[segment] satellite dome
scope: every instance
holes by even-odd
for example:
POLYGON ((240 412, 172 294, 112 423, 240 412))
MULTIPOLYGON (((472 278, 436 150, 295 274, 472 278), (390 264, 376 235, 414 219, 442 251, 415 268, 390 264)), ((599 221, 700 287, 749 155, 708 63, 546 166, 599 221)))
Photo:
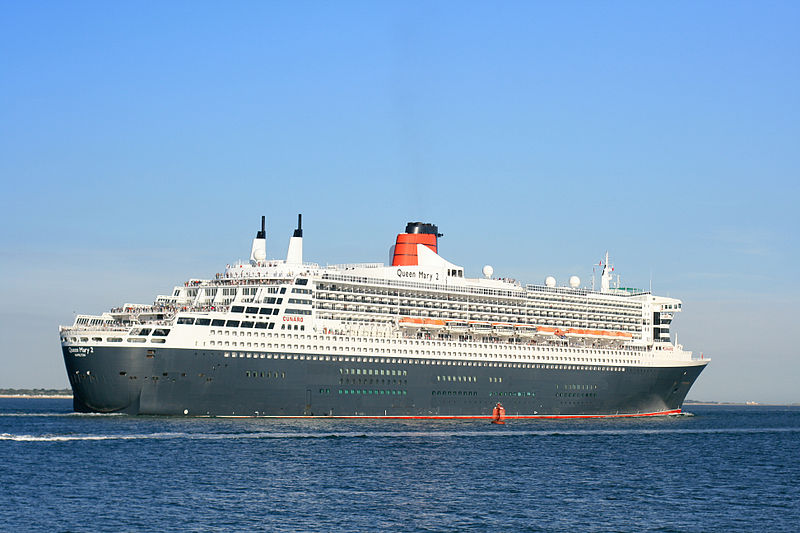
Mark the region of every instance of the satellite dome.
POLYGON ((556 286, 556 279, 552 276, 547 276, 545 280, 545 284, 547 287, 551 287, 551 288, 556 286))
POLYGON ((482 270, 483 274, 486 278, 491 278, 493 274, 494 271, 492 266, 490 265, 485 265, 482 270))
POLYGON ((264 249, 259 248, 254 251, 254 258, 258 261, 262 261, 266 259, 266 253, 264 249))
POLYGON ((580 279, 578 276, 574 275, 569 278, 569 284, 571 288, 576 289, 580 286, 580 279))

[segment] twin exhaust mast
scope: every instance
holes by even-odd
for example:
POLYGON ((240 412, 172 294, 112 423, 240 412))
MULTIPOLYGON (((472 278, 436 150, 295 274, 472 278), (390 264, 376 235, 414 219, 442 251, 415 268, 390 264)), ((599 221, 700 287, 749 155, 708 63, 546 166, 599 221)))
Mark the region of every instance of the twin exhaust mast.
MULTIPOLYGON (((438 253, 438 238, 443 236, 438 230, 437 226, 433 224, 420 222, 409 222, 406 227, 405 233, 398 234, 395 246, 391 249, 392 266, 404 266, 419 265, 417 245, 421 244, 431 250, 434 254, 438 253)), ((298 222, 289 243, 285 264, 303 264, 303 245, 302 214, 298 214, 298 222)), ((266 260, 266 239, 265 216, 261 216, 261 227, 253 241, 250 258, 250 263, 254 265, 260 264, 266 260)))
POLYGON ((302 264, 303 249, 302 244, 302 215, 298 213, 298 225, 296 230, 295 228, 293 235, 290 239, 286 260, 287 264, 302 264))
MULTIPOLYGON (((286 264, 302 264, 303 251, 302 244, 302 238, 303 234, 302 227, 302 214, 298 214, 298 222, 297 227, 294 231, 289 243, 286 259, 286 264)), ((253 240, 250 259, 251 264, 256 265, 266 260, 266 239, 265 216, 261 216, 261 228, 253 240)))

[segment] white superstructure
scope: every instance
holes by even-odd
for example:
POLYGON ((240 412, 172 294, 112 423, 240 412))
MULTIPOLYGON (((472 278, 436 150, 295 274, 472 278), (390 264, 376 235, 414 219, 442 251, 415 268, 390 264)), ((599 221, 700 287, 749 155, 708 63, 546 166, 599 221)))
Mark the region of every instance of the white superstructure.
POLYGON ((262 228, 253 242, 249 261, 233 263, 212 279, 191 279, 166 296, 158 296, 153 305, 126 304, 100 316, 79 315, 72 327, 61 327, 62 344, 73 347, 142 344, 175 348, 205 348, 225 351, 225 357, 264 357, 263 351, 291 349, 294 354, 369 355, 387 358, 444 359, 459 365, 475 361, 498 361, 527 364, 624 367, 629 366, 680 366, 700 361, 670 339, 669 327, 674 314, 681 311, 681 301, 638 290, 611 288, 611 271, 606 254, 599 292, 580 287, 578 277, 572 276, 569 287, 559 287, 550 278, 545 285, 523 285, 516 280, 492 278, 493 269, 486 265, 483 278, 465 278, 463 267, 447 261, 437 253, 435 226, 411 222, 406 233, 399 235, 392 266, 374 263, 325 266, 303 262, 301 224, 291 238, 286 260, 266 260, 266 229, 262 228))

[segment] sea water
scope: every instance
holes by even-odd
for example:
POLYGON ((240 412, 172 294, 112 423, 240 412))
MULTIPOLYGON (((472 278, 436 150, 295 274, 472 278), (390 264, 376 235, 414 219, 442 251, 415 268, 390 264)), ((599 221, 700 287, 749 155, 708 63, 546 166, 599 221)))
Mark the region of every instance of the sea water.
POLYGON ((1 399, 0 404, 0 528, 5 531, 651 531, 666 532, 725 531, 800 531, 800 407, 691 406, 691 415, 650 418, 510 421, 502 427, 483 421, 378 421, 374 420, 177 418, 74 414, 69 400, 1 399))

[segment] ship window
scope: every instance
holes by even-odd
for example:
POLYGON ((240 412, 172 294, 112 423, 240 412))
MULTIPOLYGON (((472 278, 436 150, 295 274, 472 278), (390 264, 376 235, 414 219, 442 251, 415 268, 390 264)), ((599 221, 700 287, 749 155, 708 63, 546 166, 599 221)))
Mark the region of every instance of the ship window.
POLYGON ((211 321, 211 319, 198 318, 195 322, 195 325, 201 325, 205 326, 210 325, 211 321))
POLYGON ((268 323, 266 322, 259 322, 255 323, 255 328, 260 329, 266 329, 268 325, 268 323))
POLYGON ((188 325, 192 325, 194 322, 194 318, 186 317, 179 317, 177 323, 179 324, 188 325))
POLYGON ((265 315, 271 315, 272 313, 272 308, 261 308, 259 312, 260 314, 265 315))
POLYGON ((229 327, 238 327, 239 325, 239 321, 233 320, 229 320, 226 322, 226 326, 229 327))
POLYGON ((213 320, 212 321, 212 326, 224 326, 225 322, 224 320, 219 319, 215 319, 213 320))
POLYGON ((256 307, 247 307, 246 309, 246 313, 251 314, 255 314, 259 312, 259 309, 256 307))
MULTIPOLYGON (((245 328, 252 328, 254 324, 252 321, 243 321, 240 323, 240 327, 245 328)), ((248 335, 250 334, 248 331, 248 335)))
POLYGON ((239 313, 244 312, 244 307, 242 306, 234 306, 231 308, 231 312, 239 313))
POLYGON ((170 331, 169 329, 155 329, 153 332, 153 336, 159 336, 163 337, 168 335, 170 331))

